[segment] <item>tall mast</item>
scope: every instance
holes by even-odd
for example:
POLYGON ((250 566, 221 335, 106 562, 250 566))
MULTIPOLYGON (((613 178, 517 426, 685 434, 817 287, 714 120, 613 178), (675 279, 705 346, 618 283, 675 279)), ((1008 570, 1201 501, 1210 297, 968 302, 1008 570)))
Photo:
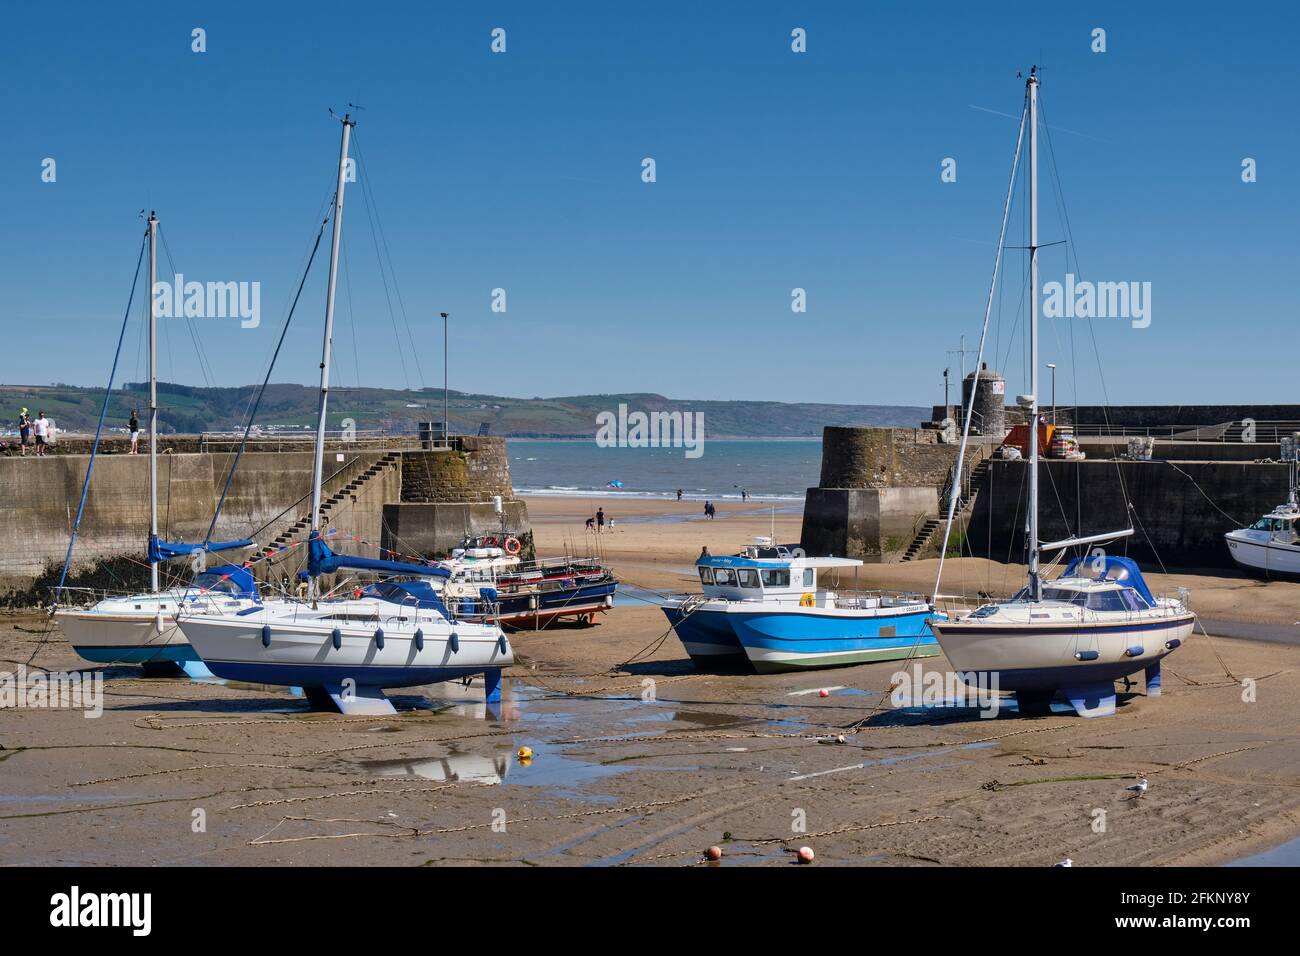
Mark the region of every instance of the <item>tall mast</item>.
POLYGON ((1030 328, 1030 370, 1029 467, 1028 540, 1028 568, 1030 599, 1037 602, 1041 597, 1041 582, 1039 576, 1039 566, 1038 411, 1038 171, 1037 150, 1038 146, 1037 101, 1038 84, 1035 65, 1031 70, 1027 83, 1029 100, 1030 150, 1030 222, 1029 253, 1031 315, 1030 328))
MULTIPOLYGON (((313 478, 310 520, 312 533, 319 532, 327 406, 337 270, 340 245, 347 156, 351 128, 355 124, 346 113, 342 120, 342 131, 333 219, 331 255, 328 277, 326 311, 321 366, 321 380, 313 478)), ((310 599, 316 597, 316 581, 311 577, 308 586, 310 599)))
MULTIPOLYGON (((152 552, 158 533, 157 452, 157 311, 154 293, 157 276, 156 240, 158 223, 155 213, 151 211, 148 220, 148 293, 147 297, 149 352, 148 360, 149 370, 149 497, 150 519, 150 551, 152 552)), ((158 562, 150 559, 150 584, 152 592, 156 593, 160 591, 158 562)))

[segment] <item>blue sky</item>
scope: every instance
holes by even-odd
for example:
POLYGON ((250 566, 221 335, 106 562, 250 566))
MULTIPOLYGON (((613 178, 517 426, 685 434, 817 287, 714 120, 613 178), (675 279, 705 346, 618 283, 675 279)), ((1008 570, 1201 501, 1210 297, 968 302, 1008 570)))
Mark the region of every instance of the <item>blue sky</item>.
MULTIPOLYGON (((1140 330, 1119 319, 1093 322, 1111 402, 1292 401, 1297 201, 1295 8, 1261 3, 1238 9, 1175 3, 1081 5, 824 3, 490 4, 53 3, 10 5, 0 43, 7 126, 0 162, 0 382, 103 384, 143 227, 138 210, 156 208, 178 268, 188 279, 261 282, 263 324, 247 331, 231 320, 196 320, 215 385, 258 382, 331 184, 339 130, 325 109, 360 102, 359 142, 420 361, 413 360, 401 311, 394 334, 361 189, 350 186, 344 223, 351 302, 341 279, 335 381, 401 387, 441 384, 441 309, 452 313, 452 387, 521 396, 645 390, 686 398, 928 404, 940 401, 947 350, 978 335, 1016 124, 1024 88, 1016 72, 1040 63, 1045 107, 1083 279, 1152 282, 1152 325, 1140 330), (791 53, 790 30, 807 29, 808 53, 791 53), (1258 161, 1258 183, 1241 183, 1242 158, 1258 161), (191 28, 207 30, 207 53, 191 53, 191 28), (807 289, 808 312, 791 313, 793 287, 807 289), (957 183, 939 181, 943 158, 957 159, 957 183), (57 159, 57 182, 40 182, 42 158, 57 159), (506 29, 507 53, 490 52, 490 31, 506 29), (655 158, 658 182, 641 182, 641 160, 655 158), (1106 29, 1106 53, 1090 51, 1092 28, 1106 29), (508 294, 505 314, 489 309, 496 287, 508 294)), ((1079 319, 1044 323, 1042 361, 1060 364, 1059 401, 1102 401, 1089 331, 1079 319), (1071 332, 1079 368, 1069 372, 1071 332)), ((313 273, 275 380, 310 382, 317 376, 325 259, 313 273)), ((1011 251, 994 361, 1021 392, 1024 363, 1016 325, 1022 253, 1011 251)), ((164 323, 160 377, 193 384, 207 382, 185 326, 164 323)), ((1044 143, 1041 241, 1063 239, 1044 143)), ((1043 251, 1044 282, 1065 273, 1064 246, 1043 251)), ((143 375, 134 325, 121 379, 143 375)), ((1008 243, 1024 243, 1018 205, 1008 243)))

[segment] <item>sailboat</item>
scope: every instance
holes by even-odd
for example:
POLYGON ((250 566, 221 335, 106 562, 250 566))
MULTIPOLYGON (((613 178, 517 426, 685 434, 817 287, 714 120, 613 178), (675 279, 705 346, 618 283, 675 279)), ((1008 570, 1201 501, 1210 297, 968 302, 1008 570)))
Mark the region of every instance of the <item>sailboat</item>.
POLYGON ((272 601, 232 613, 180 613, 179 626, 213 673, 222 678, 302 687, 312 706, 336 709, 346 714, 392 714, 394 710, 383 689, 421 685, 484 674, 487 700, 499 701, 502 668, 514 663, 510 643, 494 619, 495 593, 483 587, 477 602, 462 598, 454 611, 434 592, 429 579, 450 577, 449 570, 425 565, 337 554, 330 549, 321 530, 321 496, 335 298, 350 131, 356 123, 346 114, 343 119, 333 216, 331 258, 328 278, 308 548, 308 601, 272 601), (360 597, 337 599, 319 595, 320 577, 345 568, 404 578, 384 581, 363 590, 360 597))
MULTIPOLYGON (((1143 672, 1148 697, 1160 695, 1161 661, 1191 635, 1196 616, 1179 600, 1153 596, 1134 560, 1105 553, 1099 546, 1133 535, 1133 528, 1043 543, 1040 539, 1038 466, 1040 437, 1038 399, 1038 184, 1037 180, 1038 80, 1035 67, 1029 74, 1016 158, 1017 164, 1027 119, 1030 134, 1029 167, 1030 393, 1019 400, 1027 409, 1029 429, 1027 530, 1028 584, 1008 601, 986 604, 964 616, 932 619, 930 625, 951 665, 967 683, 1015 692, 1021 709, 1048 704, 1059 694, 1083 717, 1113 716, 1116 706, 1115 681, 1143 672), (1041 555, 1083 546, 1098 546, 1094 553, 1073 559, 1060 577, 1045 583, 1040 570, 1041 555)), ((964 461, 975 394, 973 389, 956 466, 934 598, 937 605, 943 563, 953 519, 961 466, 964 461)), ((1015 177, 1014 163, 994 270, 995 285, 1015 177)), ((985 334, 993 296, 992 283, 985 315, 985 334)))
MULTIPOLYGON (((201 570, 192 586, 160 589, 159 565, 170 559, 252 547, 252 540, 187 544, 162 541, 158 527, 157 437, 158 433, 157 370, 157 310, 153 292, 156 283, 158 218, 152 210, 147 221, 148 281, 146 300, 148 311, 149 419, 149 495, 150 529, 147 551, 150 568, 150 590, 146 593, 103 598, 89 607, 57 606, 53 615, 79 657, 98 664, 142 664, 147 673, 171 674, 183 669, 198 672, 199 658, 175 623, 175 617, 183 608, 199 614, 218 610, 239 611, 260 602, 251 574, 234 564, 201 570)), ((98 435, 85 481, 89 485, 98 444, 98 435)), ((55 600, 63 600, 74 591, 60 587, 55 600)), ((196 562, 196 569, 204 565, 206 558, 196 562)))
POLYGON ((1300 580, 1300 502, 1298 498, 1297 479, 1298 461, 1300 457, 1300 431, 1281 440, 1281 455, 1289 469, 1289 490, 1288 501, 1262 517, 1248 528, 1236 529, 1225 534, 1225 539, 1235 564, 1250 575, 1269 579, 1300 580))

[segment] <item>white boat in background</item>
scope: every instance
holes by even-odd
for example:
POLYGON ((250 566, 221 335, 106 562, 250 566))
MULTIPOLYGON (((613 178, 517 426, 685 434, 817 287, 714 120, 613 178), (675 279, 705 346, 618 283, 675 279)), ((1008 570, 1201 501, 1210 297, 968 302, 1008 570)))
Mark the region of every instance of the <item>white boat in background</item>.
MULTIPOLYGON (((199 662, 200 658, 176 623, 176 617, 183 611, 196 614, 235 613, 261 604, 253 576, 247 569, 233 565, 223 565, 200 573, 192 585, 157 592, 103 598, 89 607, 59 606, 53 616, 79 656, 88 661, 101 664, 140 664, 149 672, 172 670, 199 662)), ((65 589, 65 599, 80 593, 75 589, 65 589)))
POLYGON ((459 599, 455 612, 433 591, 429 578, 449 578, 451 571, 433 566, 336 554, 327 546, 321 532, 321 498, 335 300, 350 131, 355 121, 342 116, 342 134, 333 207, 332 244, 327 289, 308 545, 308 601, 276 601, 232 613, 182 613, 178 619, 182 631, 215 675, 228 679, 302 687, 313 706, 335 708, 346 714, 382 714, 395 712, 383 689, 414 686, 484 674, 487 700, 499 701, 501 668, 514 663, 509 641, 494 619, 490 590, 477 603, 459 599), (320 599, 319 578, 342 568, 416 580, 386 580, 363 589, 361 596, 348 599, 320 599))
MULTIPOLYGON (((995 280, 1004 244, 1006 226, 1025 127, 1029 127, 1029 296, 1031 304, 1029 330, 1030 393, 1019 400, 1026 409, 1029 428, 1027 531, 1028 583, 1011 601, 986 604, 965 615, 930 622, 949 663, 967 683, 996 690, 1015 690, 1022 712, 1062 695, 1081 717, 1113 716, 1116 706, 1115 681, 1143 672, 1148 696, 1160 694, 1160 661, 1190 636, 1196 617, 1179 599, 1153 597, 1134 561, 1099 550, 1073 560, 1059 579, 1044 583, 1040 571, 1041 554, 1106 544, 1133 534, 1132 529, 1043 543, 1039 535, 1038 323, 1039 319, 1037 182, 1038 80, 1035 67, 1027 79, 1025 103, 994 270, 995 280)), ((937 602, 975 398, 972 390, 956 464, 934 598, 937 602)), ((982 361, 995 283, 991 284, 976 366, 982 361)))
POLYGON ((1281 440, 1281 454, 1289 469, 1289 500, 1261 518, 1248 528, 1233 530, 1224 535, 1230 554, 1237 566, 1251 575, 1268 579, 1300 580, 1300 504, 1297 491, 1297 472, 1300 455, 1300 433, 1296 433, 1281 440))

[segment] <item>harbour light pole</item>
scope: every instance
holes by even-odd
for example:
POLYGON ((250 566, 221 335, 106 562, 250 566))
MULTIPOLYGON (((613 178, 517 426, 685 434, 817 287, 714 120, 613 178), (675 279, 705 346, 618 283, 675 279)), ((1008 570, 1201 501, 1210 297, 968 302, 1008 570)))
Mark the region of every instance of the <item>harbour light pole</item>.
POLYGON ((448 413, 448 312, 441 312, 440 315, 443 321, 444 329, 444 417, 443 421, 444 439, 444 447, 450 447, 450 437, 448 413))

